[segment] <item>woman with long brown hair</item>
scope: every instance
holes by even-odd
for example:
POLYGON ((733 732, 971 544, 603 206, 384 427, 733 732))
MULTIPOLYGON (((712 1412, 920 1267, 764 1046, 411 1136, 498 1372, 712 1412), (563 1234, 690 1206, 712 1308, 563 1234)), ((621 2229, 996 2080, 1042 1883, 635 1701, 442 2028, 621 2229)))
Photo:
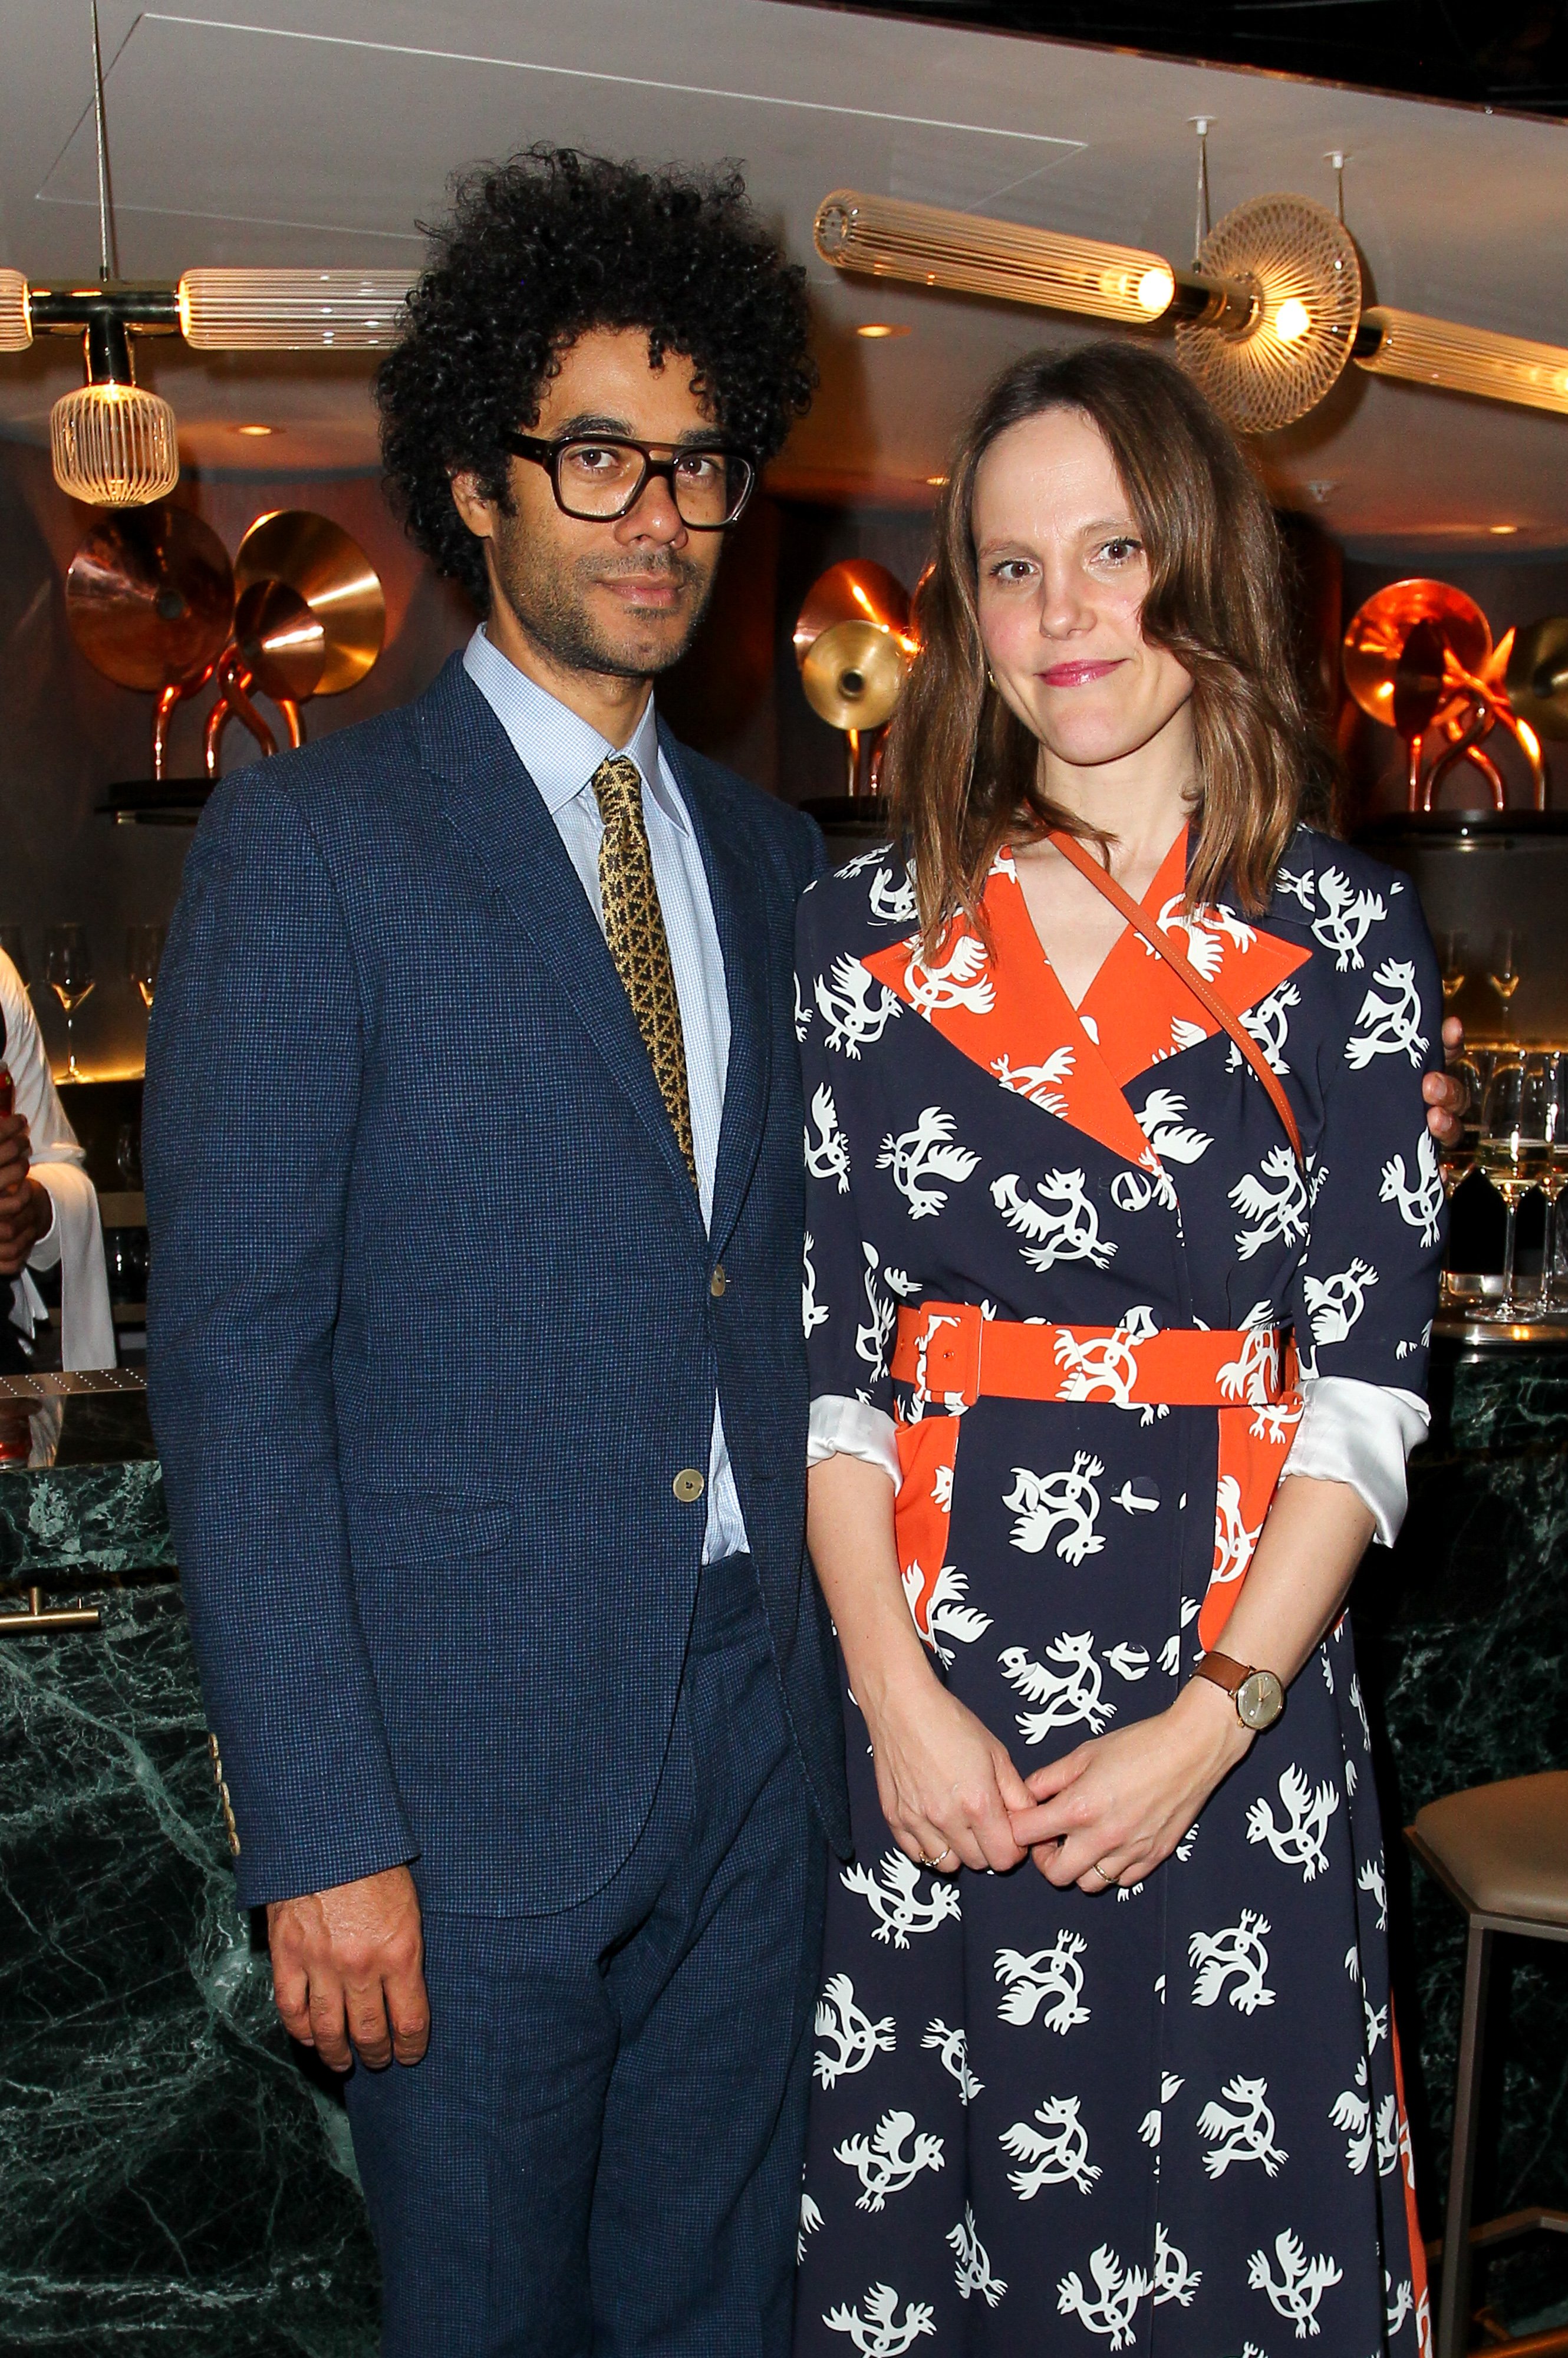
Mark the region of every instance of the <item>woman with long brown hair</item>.
POLYGON ((806 1311, 814 1395, 809 1541, 842 1643, 857 1856, 831 1885, 802 2237, 799 2351, 1153 2352, 1160 2358, 1272 2358, 1313 2337, 1350 2358, 1426 2348, 1426 2304, 1388 1978, 1382 1845, 1345 1596, 1363 1548, 1397 1530, 1422 1401, 1441 1245, 1442 1193, 1422 1098, 1441 1057, 1438 977, 1412 892, 1394 875, 1302 823, 1314 784, 1273 522, 1254 478, 1203 396, 1158 355, 1109 342, 1019 362, 986 395, 954 462, 919 618, 923 647, 886 752, 897 842, 816 885, 801 907, 798 990, 810 1125, 806 1311))

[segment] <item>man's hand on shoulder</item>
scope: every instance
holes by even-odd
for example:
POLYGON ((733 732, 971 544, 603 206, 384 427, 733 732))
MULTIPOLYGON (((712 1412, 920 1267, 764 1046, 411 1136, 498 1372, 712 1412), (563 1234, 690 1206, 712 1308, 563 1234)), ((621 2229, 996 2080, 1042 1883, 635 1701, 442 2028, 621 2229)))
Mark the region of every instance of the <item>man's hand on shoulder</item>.
POLYGON ((330 2069, 346 2073, 356 2056, 372 2070, 420 2061, 428 2042, 429 2010, 424 1978, 420 1910, 413 1878, 407 1866, 398 1866, 314 1894, 269 1904, 266 1911, 276 2008, 291 2038, 314 2048, 330 2069))
MULTIPOLYGON (((1465 1115, 1469 1107, 1469 1092, 1464 1076, 1447 1069, 1440 1074, 1428 1074, 1422 1081, 1422 1096, 1426 1105, 1428 1128, 1440 1145, 1456 1144, 1463 1132, 1465 1115)), ((1463 1027, 1458 1018, 1449 1016, 1443 1023, 1442 1033, 1445 1055, 1452 1059, 1459 1055, 1463 1046, 1463 1027)))

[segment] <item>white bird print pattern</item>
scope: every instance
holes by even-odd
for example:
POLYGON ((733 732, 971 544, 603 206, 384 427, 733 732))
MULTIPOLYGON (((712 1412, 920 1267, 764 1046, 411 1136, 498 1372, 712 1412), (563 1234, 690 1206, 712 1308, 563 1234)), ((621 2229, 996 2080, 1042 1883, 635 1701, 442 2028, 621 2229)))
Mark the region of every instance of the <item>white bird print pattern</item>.
MULTIPOLYGON (((1184 912, 1182 839, 1143 903, 1195 957, 1287 1088, 1304 1151, 1299 1166, 1272 1101, 1213 1017, 1129 932, 1074 1010, 1028 925, 1026 861, 1000 860, 985 892, 986 938, 957 918, 922 948, 902 853, 884 846, 800 904, 799 999, 810 1234, 802 1294, 815 1423, 893 1470, 896 1570, 933 1678, 1049 1800, 1181 1696, 1249 1574, 1304 1404, 1296 1374, 1422 1392, 1444 1208, 1420 1091, 1444 1012, 1413 892, 1359 852, 1301 831, 1265 904, 1184 912)), ((852 1850, 831 1869, 816 2021, 794 2358, 893 2358, 897 2352, 1192 2353, 1192 2358, 1431 2358, 1431 2293, 1406 2214, 1411 2143, 1395 2082, 1386 1864, 1352 1631, 1341 1620, 1292 1683, 1283 1724, 1254 1745, 1132 1889, 968 1866, 939 1820, 889 1833, 903 1766, 883 1716, 845 1703, 852 1850)), ((750 1270, 728 1238, 722 1250, 743 1312, 750 1270)))

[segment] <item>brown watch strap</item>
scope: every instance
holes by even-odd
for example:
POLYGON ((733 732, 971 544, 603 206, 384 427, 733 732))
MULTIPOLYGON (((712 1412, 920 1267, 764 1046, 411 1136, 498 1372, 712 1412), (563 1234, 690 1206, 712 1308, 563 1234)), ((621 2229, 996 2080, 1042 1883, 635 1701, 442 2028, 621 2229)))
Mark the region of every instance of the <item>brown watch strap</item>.
POLYGON ((1251 1666, 1243 1664, 1220 1652, 1210 1650, 1194 1665, 1194 1675, 1206 1678, 1233 1698, 1243 1682, 1251 1673, 1251 1666))

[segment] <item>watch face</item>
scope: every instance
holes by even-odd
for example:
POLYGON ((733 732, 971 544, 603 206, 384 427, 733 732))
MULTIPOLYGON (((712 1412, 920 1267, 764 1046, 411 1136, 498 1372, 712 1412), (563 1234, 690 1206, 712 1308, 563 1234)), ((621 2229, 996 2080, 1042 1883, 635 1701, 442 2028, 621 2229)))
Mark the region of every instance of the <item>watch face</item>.
POLYGON ((1252 1669, 1235 1692, 1236 1709, 1242 1724, 1249 1729, 1259 1731, 1272 1726, 1284 1709, 1284 1692, 1279 1678, 1271 1671, 1252 1669))

